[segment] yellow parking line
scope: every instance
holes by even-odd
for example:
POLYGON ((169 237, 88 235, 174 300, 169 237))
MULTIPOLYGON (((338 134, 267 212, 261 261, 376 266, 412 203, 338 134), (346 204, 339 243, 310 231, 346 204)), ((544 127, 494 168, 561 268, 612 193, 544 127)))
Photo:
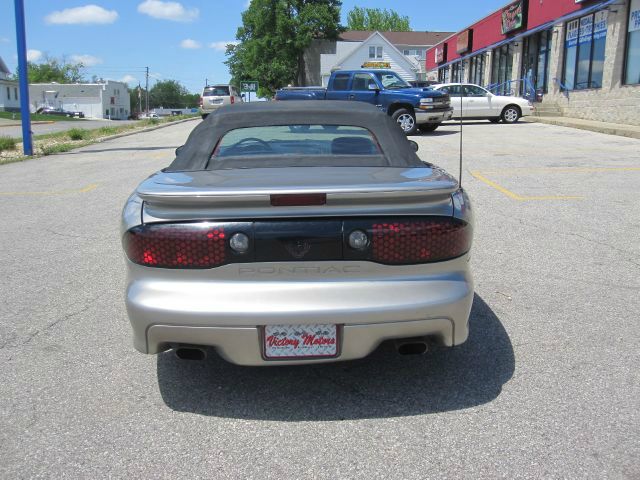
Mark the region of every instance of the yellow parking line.
POLYGON ((640 171, 640 167, 548 167, 530 168, 524 167, 522 168, 508 168, 492 171, 483 171, 484 174, 489 175, 501 175, 537 173, 588 173, 611 172, 640 171))
POLYGON ((578 196, 522 196, 507 189, 495 182, 487 178, 478 172, 473 170, 470 175, 502 193, 508 197, 517 201, 526 201, 549 200, 579 200, 584 199, 584 197, 578 196))
POLYGON ((86 193, 91 191, 97 188, 99 184, 90 184, 80 189, 74 189, 55 191, 31 191, 33 192, 26 191, 4 192, 0 192, 0 196, 52 196, 69 194, 80 193, 86 193))

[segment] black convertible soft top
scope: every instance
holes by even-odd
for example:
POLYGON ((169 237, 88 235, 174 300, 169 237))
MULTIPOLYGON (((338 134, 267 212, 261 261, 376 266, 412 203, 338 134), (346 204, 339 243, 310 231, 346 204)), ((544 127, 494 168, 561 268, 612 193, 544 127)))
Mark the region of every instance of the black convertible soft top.
POLYGON ((183 148, 181 148, 175 160, 164 171, 168 172, 205 170, 215 147, 223 136, 229 131, 240 128, 252 127, 308 124, 354 126, 366 128, 374 134, 382 149, 387 165, 393 167, 422 167, 426 166, 418 157, 405 135, 396 123, 387 115, 374 106, 363 102, 327 101, 295 101, 275 102, 258 102, 238 104, 222 107, 208 117, 193 130, 183 148))

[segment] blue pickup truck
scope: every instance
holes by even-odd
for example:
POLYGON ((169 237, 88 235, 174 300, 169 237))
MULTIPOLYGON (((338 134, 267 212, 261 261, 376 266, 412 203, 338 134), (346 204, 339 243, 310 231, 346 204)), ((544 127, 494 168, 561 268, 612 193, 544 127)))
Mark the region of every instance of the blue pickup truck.
POLYGON ((411 86, 394 72, 387 70, 363 70, 343 71, 339 70, 332 73, 327 88, 313 87, 289 87, 276 91, 275 100, 333 100, 360 101, 373 104, 392 117, 401 127, 407 135, 414 134, 418 129, 429 132, 435 130, 442 122, 450 119, 453 112, 448 94, 428 88, 416 88, 411 86))

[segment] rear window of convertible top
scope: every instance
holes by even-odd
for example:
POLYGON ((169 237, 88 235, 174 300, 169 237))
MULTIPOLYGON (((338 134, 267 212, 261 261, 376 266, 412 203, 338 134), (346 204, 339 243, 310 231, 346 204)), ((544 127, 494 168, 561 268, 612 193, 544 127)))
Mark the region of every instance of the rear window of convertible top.
POLYGON ((220 140, 214 150, 209 163, 209 168, 222 168, 273 167, 294 165, 299 166, 379 166, 384 163, 381 149, 374 135, 367 129, 355 126, 315 125, 290 125, 241 128, 229 131, 220 140), (261 160, 265 165, 260 165, 261 160))

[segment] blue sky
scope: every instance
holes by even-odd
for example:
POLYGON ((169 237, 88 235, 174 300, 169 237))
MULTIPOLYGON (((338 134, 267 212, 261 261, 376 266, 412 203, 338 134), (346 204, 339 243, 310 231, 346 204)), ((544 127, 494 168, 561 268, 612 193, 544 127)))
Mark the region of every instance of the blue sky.
MULTIPOLYGON (((105 78, 129 81, 130 86, 144 81, 144 67, 149 66, 153 79, 177 79, 193 92, 199 92, 207 77, 210 82, 227 82, 230 76, 225 65, 224 45, 235 38, 236 31, 241 22, 241 13, 247 6, 249 0, 185 0, 175 1, 153 0, 25 0, 27 43, 30 58, 36 61, 46 54, 57 57, 64 55, 71 61, 81 61, 87 66, 86 73, 89 78, 93 75, 105 78)), ((392 8, 402 15, 410 16, 412 30, 457 31, 506 4, 509 0, 405 0, 401 2, 386 0, 369 0, 365 3, 352 0, 343 0, 342 17, 345 23, 348 11, 355 6, 378 8, 392 8)), ((1 0, 3 13, 0 17, 0 55, 13 72, 17 66, 13 0, 1 0)))

